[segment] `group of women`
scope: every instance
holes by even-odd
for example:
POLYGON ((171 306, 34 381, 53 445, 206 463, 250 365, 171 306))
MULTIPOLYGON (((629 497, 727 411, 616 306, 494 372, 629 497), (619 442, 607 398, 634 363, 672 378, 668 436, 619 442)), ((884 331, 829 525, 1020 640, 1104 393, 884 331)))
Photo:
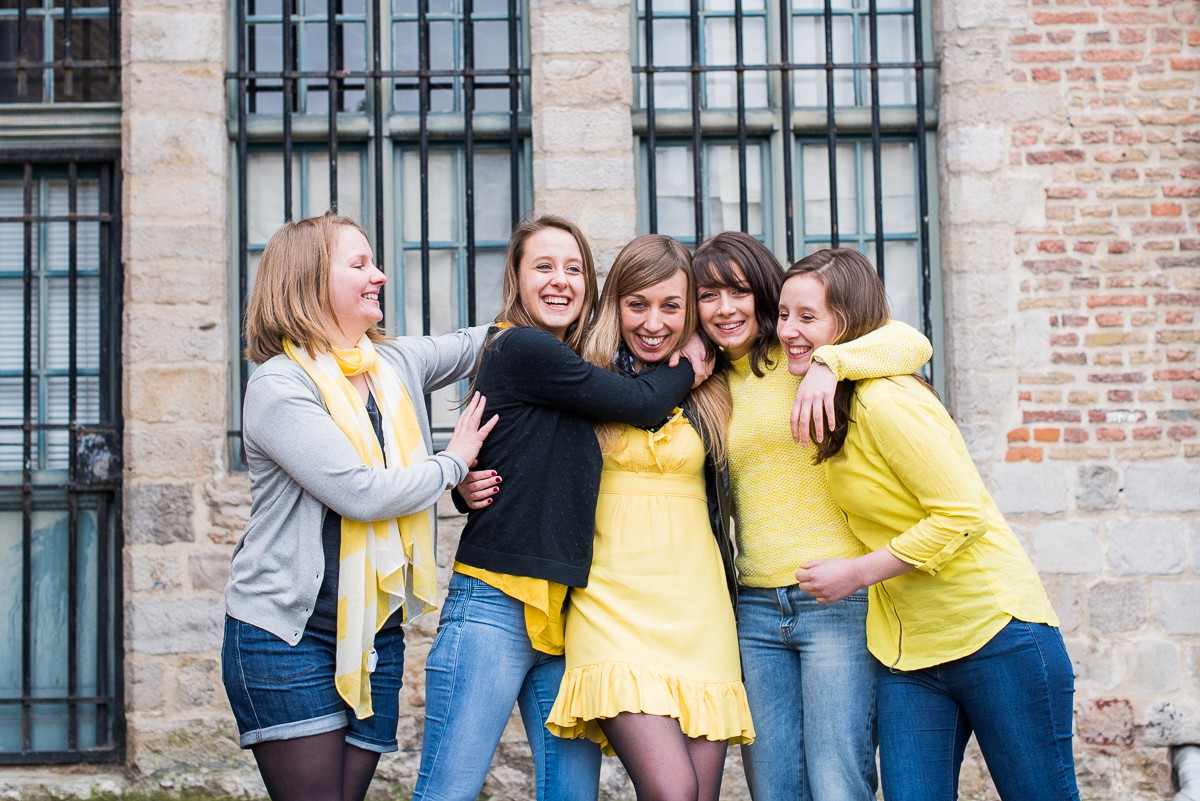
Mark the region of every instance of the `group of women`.
POLYGON ((384 282, 361 228, 329 214, 283 226, 264 251, 247 316, 247 356, 259 364, 247 387, 242 426, 254 497, 250 521, 233 554, 222 669, 244 747, 251 748, 272 799, 364 799, 380 753, 395 750, 405 623, 436 605, 433 504, 447 488, 468 515, 426 670, 424 740, 414 799, 470 801, 478 796, 513 706, 519 707, 533 755, 538 801, 597 798, 601 752, 620 758, 640 800, 716 801, 728 744, 740 744, 754 801, 874 799, 877 743, 887 801, 954 799, 966 741, 974 731, 1002 799, 1077 799, 1071 753, 1071 670, 1050 604, 1029 561, 990 499, 952 420, 916 372, 931 354, 925 337, 890 318, 882 285, 867 260, 852 250, 820 250, 785 271, 762 244, 744 233, 719 233, 694 251, 661 234, 637 237, 619 253, 600 294, 590 247, 576 224, 551 214, 522 222, 514 230, 505 267, 503 304, 494 324, 442 337, 383 338, 378 294, 384 282), (471 389, 446 450, 434 454, 422 394, 473 374, 471 389))

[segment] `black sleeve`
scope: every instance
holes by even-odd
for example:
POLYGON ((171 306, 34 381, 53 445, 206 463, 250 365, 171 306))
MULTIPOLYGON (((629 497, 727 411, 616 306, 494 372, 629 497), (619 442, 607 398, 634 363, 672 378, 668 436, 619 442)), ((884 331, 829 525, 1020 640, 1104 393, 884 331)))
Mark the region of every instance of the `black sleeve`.
POLYGON ((468 514, 471 510, 467 503, 460 493, 456 485, 451 491, 451 498, 456 510, 463 514, 468 514))
POLYGON ((674 368, 663 366, 634 377, 627 377, 602 369, 585 361, 549 333, 529 328, 509 331, 502 346, 502 379, 511 393, 531 403, 565 409, 596 420, 625 423, 637 426, 650 426, 659 422, 680 404, 690 390, 695 374, 685 358, 674 368))

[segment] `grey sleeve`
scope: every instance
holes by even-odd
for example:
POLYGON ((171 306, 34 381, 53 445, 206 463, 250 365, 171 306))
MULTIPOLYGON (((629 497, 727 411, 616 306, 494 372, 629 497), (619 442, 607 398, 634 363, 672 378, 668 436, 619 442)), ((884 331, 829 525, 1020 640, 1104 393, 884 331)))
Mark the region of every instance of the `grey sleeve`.
POLYGON ((474 374, 489 326, 477 326, 471 328, 461 329, 452 334, 438 336, 416 337, 405 340, 405 344, 415 349, 422 373, 423 392, 428 393, 474 374))
POLYGON ((459 457, 440 452, 408 467, 376 468, 364 466, 352 445, 333 420, 307 377, 273 373, 253 376, 246 390, 243 415, 243 428, 248 457, 253 451, 274 463, 306 491, 343 517, 355 520, 376 520, 408 515, 431 507, 445 490, 461 482, 468 469, 459 457))

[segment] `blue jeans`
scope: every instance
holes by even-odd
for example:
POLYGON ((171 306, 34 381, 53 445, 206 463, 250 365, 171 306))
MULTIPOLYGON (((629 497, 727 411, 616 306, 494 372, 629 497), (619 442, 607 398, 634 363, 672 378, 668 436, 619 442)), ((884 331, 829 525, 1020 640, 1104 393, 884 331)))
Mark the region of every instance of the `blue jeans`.
POLYGON ((959 771, 967 742, 973 730, 1000 797, 1006 801, 1078 801, 1071 742, 1074 672, 1058 628, 1014 619, 980 650, 968 656, 926 669, 904 672, 880 666, 878 684, 879 741, 884 794, 888 801, 954 801, 958 796, 959 771))
POLYGON ((534 760, 537 801, 595 801, 599 792, 600 747, 592 741, 559 739, 544 727, 564 674, 564 657, 547 655, 532 648, 525 625, 524 605, 477 579, 454 572, 426 669, 426 712, 422 756, 413 801, 475 801, 483 786, 492 760, 515 703, 519 706, 534 760))
POLYGON ((876 784, 874 721, 876 660, 867 652, 865 634, 867 599, 865 590, 837 603, 823 606, 796 585, 777 588, 740 588, 737 610, 739 642, 746 690, 756 732, 754 744, 741 747, 747 780, 753 801, 874 801, 876 784))

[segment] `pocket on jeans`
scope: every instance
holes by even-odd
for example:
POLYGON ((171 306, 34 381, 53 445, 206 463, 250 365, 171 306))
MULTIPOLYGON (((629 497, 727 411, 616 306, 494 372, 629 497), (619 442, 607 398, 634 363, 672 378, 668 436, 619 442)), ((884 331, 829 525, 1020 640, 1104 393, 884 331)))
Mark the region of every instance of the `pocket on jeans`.
POLYGON ((306 647, 307 643, 302 642, 294 647, 273 634, 250 624, 239 621, 237 627, 236 648, 240 670, 244 677, 265 685, 277 685, 288 684, 299 678, 316 672, 319 667, 319 660, 311 647, 306 647))

